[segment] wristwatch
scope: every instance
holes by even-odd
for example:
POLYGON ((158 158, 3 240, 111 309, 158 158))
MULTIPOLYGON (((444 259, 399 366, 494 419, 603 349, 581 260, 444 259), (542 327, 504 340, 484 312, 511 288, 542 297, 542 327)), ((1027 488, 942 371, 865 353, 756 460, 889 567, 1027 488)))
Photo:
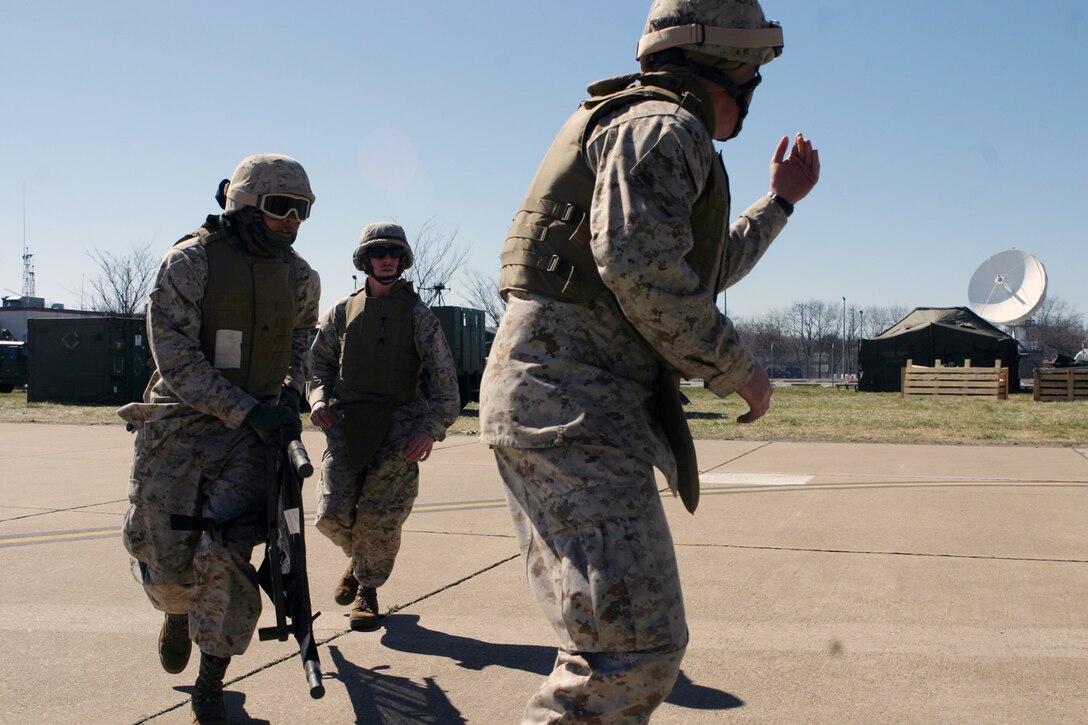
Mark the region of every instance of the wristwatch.
POLYGON ((772 192, 768 193, 768 197, 780 207, 788 218, 793 213, 794 209, 793 205, 782 197, 772 192))

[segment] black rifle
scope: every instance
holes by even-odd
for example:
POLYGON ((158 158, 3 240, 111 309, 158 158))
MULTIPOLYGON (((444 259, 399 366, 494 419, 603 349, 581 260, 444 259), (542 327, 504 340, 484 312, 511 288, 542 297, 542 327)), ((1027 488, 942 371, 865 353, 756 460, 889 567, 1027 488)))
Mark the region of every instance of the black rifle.
POLYGON ((304 671, 313 699, 321 698, 325 694, 312 624, 319 614, 312 613, 307 574, 304 534, 304 515, 301 493, 302 481, 314 472, 297 430, 290 433, 282 431, 280 444, 272 443, 265 446, 267 485, 267 528, 265 558, 258 572, 258 580, 274 605, 276 621, 275 627, 262 628, 257 632, 261 641, 276 639, 285 642, 292 633, 298 643, 304 671))

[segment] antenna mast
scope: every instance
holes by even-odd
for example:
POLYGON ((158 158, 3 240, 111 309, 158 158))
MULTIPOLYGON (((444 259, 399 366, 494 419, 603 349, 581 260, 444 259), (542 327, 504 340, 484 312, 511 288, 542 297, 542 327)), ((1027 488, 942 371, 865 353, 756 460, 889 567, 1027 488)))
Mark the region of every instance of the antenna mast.
POLYGON ((23 253, 22 257, 23 263, 22 290, 22 296, 26 298, 35 297, 35 275, 33 267, 32 254, 30 254, 26 241, 26 201, 25 184, 23 190, 23 253))
POLYGON ((443 306, 443 294, 448 288, 442 283, 436 283, 433 287, 425 288, 434 293, 432 300, 438 306, 443 306))

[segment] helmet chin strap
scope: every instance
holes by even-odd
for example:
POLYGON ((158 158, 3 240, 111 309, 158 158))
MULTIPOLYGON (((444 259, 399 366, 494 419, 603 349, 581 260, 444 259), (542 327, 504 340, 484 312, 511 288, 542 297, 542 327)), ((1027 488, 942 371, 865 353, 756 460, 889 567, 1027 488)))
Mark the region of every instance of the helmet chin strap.
POLYGON ((737 137, 740 133, 745 119, 749 111, 750 104, 746 94, 740 98, 734 97, 738 107, 738 115, 736 124, 733 132, 730 136, 720 141, 726 141, 737 137))
POLYGON ((669 63, 681 66, 709 82, 722 88, 733 98, 738 107, 738 117, 733 133, 725 139, 714 139, 721 141, 726 141, 736 137, 741 131, 743 122, 748 114, 750 106, 750 99, 749 94, 759 83, 741 85, 732 80, 729 76, 717 68, 695 62, 678 49, 669 49, 658 54, 655 64, 658 68, 665 63, 669 63))
POLYGON ((380 276, 375 273, 372 266, 369 262, 365 262, 363 271, 369 276, 383 284, 388 285, 399 279, 403 273, 399 263, 397 271, 394 275, 388 276, 380 276))
POLYGON ((750 92, 755 88, 742 86, 736 83, 720 70, 711 66, 700 65, 689 61, 687 65, 694 72, 712 83, 723 88, 736 103, 738 108, 738 115, 736 124, 732 134, 724 139, 714 139, 721 141, 726 141, 734 138, 740 134, 745 119, 748 114, 750 106, 750 92))

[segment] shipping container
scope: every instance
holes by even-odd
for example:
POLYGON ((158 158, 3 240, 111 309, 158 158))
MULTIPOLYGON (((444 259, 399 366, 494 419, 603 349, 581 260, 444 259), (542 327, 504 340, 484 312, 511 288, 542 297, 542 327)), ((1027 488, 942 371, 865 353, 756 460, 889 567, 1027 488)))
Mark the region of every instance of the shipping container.
POLYGON ((149 379, 152 366, 146 333, 146 324, 143 318, 102 317, 78 319, 28 319, 28 365, 27 401, 32 402, 53 402, 99 404, 121 404, 140 400, 149 379))
POLYGON ((471 401, 478 401, 480 385, 485 361, 486 332, 485 327, 485 314, 483 310, 452 306, 437 306, 430 308, 439 321, 450 348, 457 370, 459 387, 462 406, 471 401))

